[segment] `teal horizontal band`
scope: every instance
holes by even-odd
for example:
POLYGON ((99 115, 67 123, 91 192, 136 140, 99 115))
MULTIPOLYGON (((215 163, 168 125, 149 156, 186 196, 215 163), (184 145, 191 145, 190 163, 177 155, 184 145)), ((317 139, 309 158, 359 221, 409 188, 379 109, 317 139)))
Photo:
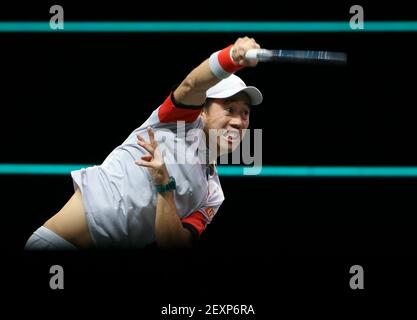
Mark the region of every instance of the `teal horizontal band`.
MULTIPOLYGON (((402 178, 417 178, 417 167, 329 167, 313 166, 309 167, 293 166, 266 166, 260 167, 259 174, 253 175, 245 175, 244 169, 248 170, 251 167, 235 166, 218 166, 218 172, 220 176, 231 177, 249 177, 293 177, 320 178, 318 177, 365 178, 371 177, 393 178, 397 177, 402 178)), ((0 164, 0 175, 68 175, 72 170, 76 170, 88 167, 93 165, 71 164, 0 164)), ((250 170, 254 173, 259 170, 250 170)))
POLYGON ((182 21, 169 22, 165 21, 133 22, 64 22, 64 30, 54 30, 50 28, 49 21, 41 22, 17 22, 0 22, 0 32, 95 32, 128 32, 141 33, 164 32, 173 32, 177 33, 188 32, 417 32, 417 21, 365 21, 363 30, 350 28, 349 21, 336 21, 322 22, 314 21, 310 22, 306 21, 293 22, 283 21, 226 21, 222 22, 182 21))
POLYGON ((0 164, 0 175, 68 175, 71 171, 92 166, 93 165, 71 164, 0 164))
POLYGON ((240 176, 251 177, 251 175, 244 175, 244 169, 256 173, 258 170, 259 174, 254 174, 254 177, 306 177, 310 178, 321 177, 351 177, 356 178, 379 177, 417 177, 417 167, 325 167, 313 166, 309 167, 287 166, 264 166, 256 170, 249 169, 249 167, 219 166, 218 169, 219 175, 224 176, 240 176))

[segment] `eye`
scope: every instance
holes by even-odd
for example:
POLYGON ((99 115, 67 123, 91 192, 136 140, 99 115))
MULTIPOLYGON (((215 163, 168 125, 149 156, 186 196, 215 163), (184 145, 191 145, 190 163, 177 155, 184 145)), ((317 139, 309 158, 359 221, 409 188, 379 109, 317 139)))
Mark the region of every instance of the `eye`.
POLYGON ((232 113, 233 112, 233 108, 231 107, 227 107, 225 110, 230 113, 232 113))

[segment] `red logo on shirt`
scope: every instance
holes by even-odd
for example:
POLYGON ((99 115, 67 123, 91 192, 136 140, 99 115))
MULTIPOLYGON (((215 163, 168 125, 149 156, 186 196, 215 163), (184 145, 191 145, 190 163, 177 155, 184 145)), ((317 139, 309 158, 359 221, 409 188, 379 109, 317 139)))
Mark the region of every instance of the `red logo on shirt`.
POLYGON ((211 207, 207 207, 203 210, 205 211, 207 216, 210 221, 211 221, 215 214, 214 209, 211 207))

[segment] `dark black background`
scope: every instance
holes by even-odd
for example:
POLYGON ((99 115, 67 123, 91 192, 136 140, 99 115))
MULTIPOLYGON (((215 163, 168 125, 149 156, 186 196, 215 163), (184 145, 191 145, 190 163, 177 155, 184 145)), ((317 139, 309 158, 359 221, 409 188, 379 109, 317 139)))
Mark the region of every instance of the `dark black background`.
MULTIPOLYGON (((157 319, 162 305, 254 304, 258 318, 277 317, 285 308, 295 315, 301 312, 328 312, 330 306, 339 306, 342 313, 371 305, 371 301, 390 301, 394 297, 412 297, 416 283, 415 268, 415 196, 417 184, 416 179, 338 179, 222 178, 226 199, 214 222, 206 230, 197 249, 177 252, 143 251, 138 252, 22 253, 24 242, 36 228, 63 206, 73 191, 70 176, 2 176, 1 182, 3 224, 1 236, 3 286, 11 298, 21 299, 34 314, 53 304, 70 315, 80 314, 77 306, 89 307, 91 314, 122 316, 133 313, 139 318, 157 319), (56 292, 49 289, 49 266, 62 264, 65 271, 65 290, 56 292), (365 268, 365 290, 360 292, 349 289, 349 268, 356 263, 365 268)), ((238 73, 247 82, 261 89, 265 98, 262 106, 252 111, 251 128, 263 128, 263 165, 302 165, 417 166, 414 149, 416 134, 413 78, 417 69, 414 51, 416 33, 299 33, 115 34, 46 33, 42 34, 1 34, 2 88, 1 163, 99 163, 162 102, 174 84, 182 80, 190 70, 213 52, 230 44, 239 36, 250 35, 264 48, 318 49, 347 51, 349 60, 346 67, 265 64, 238 73)), ((350 4, 290 3, 248 5, 187 2, 177 3, 62 3, 66 21, 92 20, 281 20, 285 21, 348 20, 350 4)), ((32 21, 49 19, 49 4, 20 3, 12 6, 0 5, 0 18, 4 21, 32 21)), ((390 7, 364 4, 366 20, 416 20, 413 9, 402 4, 390 7)), ((375 309, 382 310, 390 304, 377 303, 375 309)))

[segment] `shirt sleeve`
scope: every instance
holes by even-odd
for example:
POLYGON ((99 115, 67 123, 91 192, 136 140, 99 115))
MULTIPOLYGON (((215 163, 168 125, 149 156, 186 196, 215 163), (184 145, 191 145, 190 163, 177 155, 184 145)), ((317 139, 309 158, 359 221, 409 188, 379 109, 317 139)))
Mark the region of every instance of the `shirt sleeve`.
POLYGON ((193 237, 194 240, 197 240, 205 229, 207 225, 207 222, 201 212, 197 211, 196 211, 192 213, 192 214, 181 220, 182 223, 184 228, 188 229, 191 233, 193 237))
POLYGON ((184 121, 188 123, 194 122, 197 119, 201 112, 203 105, 198 106, 186 105, 176 102, 172 91, 170 95, 166 99, 163 103, 158 109, 158 118, 161 123, 167 123, 179 121, 184 121))
POLYGON ((191 214, 181 220, 184 227, 191 231, 195 240, 199 238, 202 233, 211 222, 217 213, 225 198, 216 172, 216 175, 209 179, 208 184, 208 193, 207 198, 200 208, 195 211, 191 214))
POLYGON ((198 239, 206 228, 208 224, 212 221, 219 207, 219 206, 212 207, 208 206, 209 207, 204 207, 197 210, 185 218, 181 219, 183 226, 191 232, 194 240, 198 239))

